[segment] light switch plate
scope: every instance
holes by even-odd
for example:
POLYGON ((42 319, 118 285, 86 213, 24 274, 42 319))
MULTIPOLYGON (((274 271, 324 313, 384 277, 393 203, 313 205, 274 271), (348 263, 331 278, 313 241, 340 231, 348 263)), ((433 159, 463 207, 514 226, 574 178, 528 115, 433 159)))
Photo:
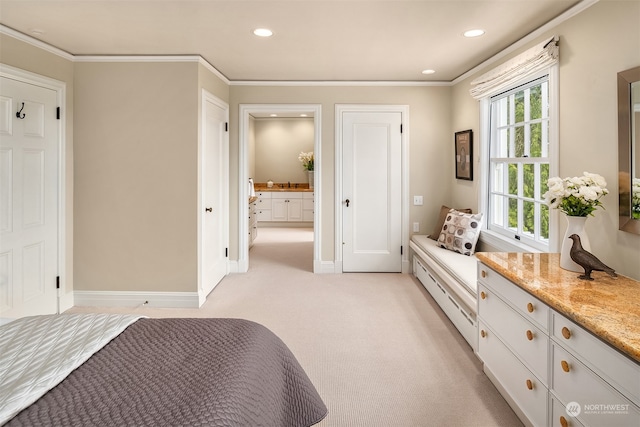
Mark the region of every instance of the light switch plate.
POLYGON ((420 230, 420 226, 419 222, 414 222, 413 225, 413 232, 419 232, 420 230))
POLYGON ((415 206, 419 206, 423 205, 423 196, 414 196, 414 204, 415 206))

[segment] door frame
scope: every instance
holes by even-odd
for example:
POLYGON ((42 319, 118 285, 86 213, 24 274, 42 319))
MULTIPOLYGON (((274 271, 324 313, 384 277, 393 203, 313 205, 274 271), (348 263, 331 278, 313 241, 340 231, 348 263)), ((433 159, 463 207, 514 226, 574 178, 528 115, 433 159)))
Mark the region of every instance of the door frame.
POLYGON ((66 136, 66 83, 58 80, 0 63, 0 76, 47 89, 55 91, 57 104, 60 109, 60 117, 58 121, 57 138, 57 152, 58 156, 57 169, 57 211, 58 215, 57 228, 57 275, 59 279, 59 286, 57 290, 57 313, 70 309, 74 304, 74 298, 72 289, 67 289, 67 273, 66 269, 67 255, 66 250, 67 246, 66 207, 67 195, 66 180, 67 170, 66 157, 67 153, 66 136))
POLYGON ((409 128, 409 105, 344 104, 335 104, 335 139, 336 143, 335 154, 335 231, 335 269, 337 273, 343 273, 343 202, 344 198, 343 193, 343 113, 353 112, 364 113, 400 112, 402 119, 401 149, 401 239, 403 248, 402 259, 402 273, 409 273, 409 194, 409 128))
POLYGON ((320 220, 321 204, 320 194, 322 190, 321 127, 321 104, 239 104, 239 154, 238 191, 239 195, 238 240, 238 272, 247 272, 249 265, 249 236, 248 231, 249 201, 248 185, 243 185, 242 182, 247 183, 249 178, 248 171, 248 152, 249 118, 250 114, 271 113, 281 114, 290 113, 313 113, 314 123, 314 218, 313 222, 314 234, 313 267, 314 273, 322 273, 322 264, 319 258, 321 245, 321 224, 320 220))
MULTIPOLYGON (((207 103, 210 103, 224 110, 225 122, 229 123, 229 105, 225 102, 205 89, 202 89, 201 96, 201 116, 200 131, 198 147, 198 180, 197 217, 197 240, 198 250, 197 261, 198 265, 197 272, 198 290, 199 306, 203 304, 207 296, 215 287, 205 286, 203 280, 204 258, 204 241, 203 237, 204 229, 204 191, 207 184, 204 181, 204 166, 205 160, 203 155, 205 151, 204 146, 206 142, 206 124, 207 103)), ((222 163, 227 166, 226 173, 226 183, 222 183, 223 198, 225 206, 219 207, 222 213, 223 224, 229 224, 229 139, 228 124, 223 143, 226 156, 222 163)), ((228 227, 225 227, 227 231, 224 237, 225 242, 221 242, 227 249, 229 246, 229 238, 228 227)), ((229 259, 227 256, 227 264, 226 271, 229 272, 229 259)))

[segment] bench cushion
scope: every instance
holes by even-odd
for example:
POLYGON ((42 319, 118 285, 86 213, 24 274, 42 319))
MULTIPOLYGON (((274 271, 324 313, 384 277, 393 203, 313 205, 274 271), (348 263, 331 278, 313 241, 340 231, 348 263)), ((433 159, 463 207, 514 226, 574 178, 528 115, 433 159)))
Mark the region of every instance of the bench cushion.
POLYGON ((457 253, 438 246, 437 242, 424 235, 413 235, 411 240, 453 277, 469 291, 473 296, 477 296, 477 258, 474 256, 468 256, 457 253))

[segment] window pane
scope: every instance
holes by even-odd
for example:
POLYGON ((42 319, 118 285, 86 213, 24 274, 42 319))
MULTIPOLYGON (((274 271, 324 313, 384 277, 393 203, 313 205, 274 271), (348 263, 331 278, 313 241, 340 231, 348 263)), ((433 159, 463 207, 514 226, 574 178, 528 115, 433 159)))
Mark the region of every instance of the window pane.
POLYGON ((491 197, 492 203, 492 216, 491 221, 492 223, 501 227, 504 227, 503 215, 504 213, 504 198, 501 196, 495 195, 491 197))
POLYGON ((542 157, 542 127, 541 123, 535 123, 530 125, 530 157, 542 157))
POLYGON ((495 156, 503 158, 508 156, 507 150, 509 138, 509 129, 505 128, 500 130, 498 134, 498 141, 496 141, 496 151, 495 156))
POLYGON ((504 163, 498 163, 494 164, 493 173, 493 191, 499 193, 504 193, 505 189, 504 188, 505 177, 504 176, 504 163))
POLYGON ((545 204, 540 204, 540 229, 541 227, 540 234, 541 238, 548 240, 549 238, 549 207, 545 204))
POLYGON ((531 88, 530 93, 530 115, 531 115, 530 119, 533 120, 540 119, 542 116, 542 107, 541 102, 542 104, 541 93, 541 86, 539 85, 531 88))
POLYGON ((522 193, 524 197, 531 198, 535 198, 535 174, 534 170, 535 168, 533 164, 523 164, 523 191, 522 193))
POLYGON ((515 96, 515 123, 519 123, 524 121, 524 91, 520 91, 516 93, 515 92, 514 98, 515 96))
POLYGON ((523 203, 523 225, 522 230, 524 234, 534 235, 535 231, 535 205, 533 202, 525 201, 523 203))
POLYGON ((510 164, 508 165, 509 171, 509 186, 508 190, 509 194, 516 195, 518 194, 518 165, 516 164, 510 164))
POLYGON ((548 190, 549 168, 549 164, 547 163, 542 163, 544 164, 540 164, 540 194, 536 195, 539 200, 542 200, 542 195, 546 193, 548 190))
POLYGON ((512 157, 521 157, 524 155, 525 137, 524 126, 519 126, 515 128, 515 153, 512 154, 512 157))
POLYGON ((513 231, 517 231, 518 221, 518 200, 514 198, 509 198, 509 205, 508 220, 509 222, 508 227, 512 229, 513 231))

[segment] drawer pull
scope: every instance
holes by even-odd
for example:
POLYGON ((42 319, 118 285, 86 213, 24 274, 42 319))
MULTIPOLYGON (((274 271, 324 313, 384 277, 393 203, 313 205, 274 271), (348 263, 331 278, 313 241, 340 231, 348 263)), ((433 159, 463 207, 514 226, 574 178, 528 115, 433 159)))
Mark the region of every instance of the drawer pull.
POLYGON ((570 367, 568 362, 564 360, 561 361, 561 366, 564 372, 570 372, 570 367))
POLYGON ((487 274, 485 270, 481 270, 481 276, 482 278, 486 278, 487 274))
POLYGON ((559 421, 561 426, 564 427, 569 427, 569 424, 567 420, 564 416, 560 416, 559 421))
POLYGON ((527 330, 526 333, 527 338, 529 341, 533 340, 534 336, 532 331, 531 330, 527 330))
POLYGON ((533 390, 534 386, 533 387, 533 382, 529 379, 526 380, 526 385, 528 390, 533 390))
POLYGON ((480 334, 482 338, 485 338, 487 335, 486 331, 484 330, 480 330, 480 334))
POLYGON ((485 292, 483 291, 481 291, 480 295, 482 300, 486 299, 487 296, 485 292))
POLYGON ((527 306, 527 310, 529 313, 533 313, 534 311, 534 305, 532 303, 528 303, 527 306))
POLYGON ((571 331, 566 327, 563 327, 561 331, 562 335, 565 339, 570 339, 571 335, 571 331))

